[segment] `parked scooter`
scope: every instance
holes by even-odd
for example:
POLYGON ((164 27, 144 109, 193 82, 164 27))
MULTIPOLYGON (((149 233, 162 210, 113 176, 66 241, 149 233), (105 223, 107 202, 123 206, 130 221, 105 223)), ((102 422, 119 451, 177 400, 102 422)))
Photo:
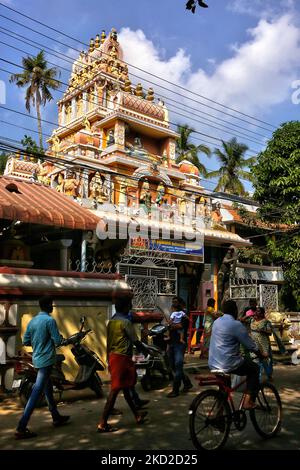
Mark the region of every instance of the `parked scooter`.
MULTIPOLYGON (((92 331, 91 329, 83 330, 85 321, 85 317, 81 317, 81 326, 79 331, 63 341, 61 346, 72 345, 71 351, 74 356, 79 368, 77 375, 74 382, 66 380, 65 376, 62 370, 62 364, 66 357, 62 354, 57 354, 56 359, 56 364, 52 367, 51 378, 53 386, 54 394, 58 393, 60 401, 64 390, 77 390, 87 388, 93 390, 98 398, 103 397, 102 382, 97 372, 105 370, 105 365, 98 355, 86 346, 81 344, 86 336, 92 331)), ((28 355, 24 357, 16 358, 15 371, 18 375, 22 375, 19 384, 19 395, 22 405, 25 406, 31 393, 34 384, 36 380, 37 372, 32 363, 31 356, 28 355)), ((43 406, 45 403, 45 397, 43 396, 37 406, 43 406)))
POLYGON ((164 335, 167 331, 167 326, 160 324, 155 325, 147 332, 148 336, 152 337, 152 345, 142 343, 149 350, 149 354, 145 356, 142 354, 137 354, 133 357, 136 363, 137 374, 141 381, 142 388, 146 391, 149 391, 154 388, 159 383, 169 381, 173 379, 172 371, 170 367, 166 350, 166 342, 164 339, 164 335))

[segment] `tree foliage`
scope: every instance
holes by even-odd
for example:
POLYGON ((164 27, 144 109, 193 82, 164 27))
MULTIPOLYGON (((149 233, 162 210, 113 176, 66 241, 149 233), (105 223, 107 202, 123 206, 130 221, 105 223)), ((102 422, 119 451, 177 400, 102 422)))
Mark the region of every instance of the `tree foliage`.
POLYGON ((215 154, 220 164, 220 168, 218 170, 207 173, 207 178, 219 177, 218 183, 214 191, 222 191, 226 193, 238 195, 245 195, 246 193, 244 186, 241 181, 241 178, 251 181, 251 174, 243 169, 248 167, 255 162, 255 157, 251 157, 247 159, 244 155, 248 148, 245 144, 238 143, 236 138, 232 138, 229 142, 222 141, 223 150, 215 149, 214 155, 215 154))
POLYGON ((26 88, 25 103, 25 107, 29 113, 32 105, 36 108, 38 124, 39 138, 39 145, 42 150, 43 146, 42 132, 41 119, 41 114, 40 107, 45 106, 47 102, 51 101, 53 98, 51 91, 59 88, 60 83, 57 79, 59 72, 55 67, 49 68, 45 57, 45 53, 42 49, 36 56, 28 56, 22 58, 22 65, 23 71, 20 73, 12 74, 10 78, 10 82, 15 82, 18 87, 22 88, 26 88))
POLYGON ((196 145, 191 142, 191 134, 195 130, 187 125, 177 125, 177 131, 179 135, 176 142, 176 163, 179 163, 184 160, 188 161, 197 167, 202 175, 205 176, 207 175, 207 171, 204 165, 200 162, 198 154, 203 153, 207 156, 211 156, 211 152, 208 146, 204 145, 205 144, 196 145))
POLYGON ((284 124, 275 131, 265 150, 259 154, 257 164, 252 171, 254 177, 253 182, 255 190, 254 198, 261 203, 260 215, 263 220, 281 225, 282 232, 276 233, 276 239, 271 240, 268 245, 274 259, 282 265, 286 282, 284 288, 285 297, 292 301, 291 294, 296 300, 297 308, 300 309, 300 121, 292 121, 284 124))
POLYGON ((2 175, 4 174, 5 166, 6 168, 6 163, 8 158, 8 154, 4 152, 1 152, 0 157, 0 175, 2 175))

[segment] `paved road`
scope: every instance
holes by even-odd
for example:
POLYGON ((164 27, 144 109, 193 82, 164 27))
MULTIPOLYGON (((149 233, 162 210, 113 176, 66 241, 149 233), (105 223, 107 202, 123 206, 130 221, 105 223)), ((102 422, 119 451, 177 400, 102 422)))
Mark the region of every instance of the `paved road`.
MULTIPOLYGON (((127 450, 132 449, 151 450, 193 450, 193 445, 189 439, 188 424, 188 408, 193 398, 199 391, 194 375, 190 375, 195 385, 193 390, 174 399, 168 399, 166 395, 167 389, 140 393, 145 398, 151 398, 148 422, 141 426, 135 425, 133 418, 125 403, 124 398, 119 398, 117 405, 123 412, 123 416, 114 416, 111 422, 120 428, 117 432, 109 434, 100 434, 96 432, 97 421, 104 405, 104 400, 82 399, 72 403, 59 404, 60 413, 72 415, 72 423, 61 428, 53 428, 50 416, 46 409, 36 410, 30 424, 30 428, 38 432, 38 438, 26 441, 15 441, 13 435, 16 423, 21 413, 21 408, 14 402, 0 403, 0 449, 88 449, 109 450, 118 449, 127 450)), ((278 437, 271 440, 263 441, 253 430, 250 422, 243 432, 232 431, 225 449, 271 450, 300 450, 300 366, 288 366, 278 365, 275 370, 275 384, 279 389, 283 403, 284 418, 282 430, 278 437)))

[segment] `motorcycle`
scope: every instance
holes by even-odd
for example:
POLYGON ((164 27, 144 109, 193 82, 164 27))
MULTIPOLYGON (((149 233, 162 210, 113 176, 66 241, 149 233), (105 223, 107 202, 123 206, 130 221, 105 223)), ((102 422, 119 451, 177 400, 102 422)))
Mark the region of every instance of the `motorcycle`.
POLYGON ((146 356, 143 354, 135 354, 133 359, 134 359, 136 366, 137 374, 140 379, 142 388, 146 391, 156 388, 158 384, 160 385, 164 382, 168 382, 173 379, 173 374, 168 359, 166 349, 167 345, 163 335, 167 332, 167 326, 160 324, 156 324, 147 333, 148 336, 152 337, 152 345, 142 343, 147 348, 150 353, 146 356))
MULTIPOLYGON (((105 365, 98 355, 86 346, 81 344, 87 335, 92 331, 91 329, 83 330, 85 321, 85 317, 81 317, 81 326, 79 331, 63 341, 59 347, 68 345, 72 346, 71 351, 79 367, 77 375, 73 383, 67 380, 62 370, 62 365, 65 359, 63 354, 56 354, 56 362, 51 371, 51 379, 53 386, 54 395, 58 394, 58 400, 61 400, 63 391, 68 390, 77 390, 89 388, 96 394, 97 398, 103 398, 102 382, 97 372, 105 370, 105 365)), ((18 392, 21 404, 25 406, 28 400, 36 380, 37 372, 32 363, 31 354, 23 357, 16 357, 15 370, 17 375, 21 376, 20 380, 16 381, 19 388, 18 392)), ((45 396, 42 396, 36 406, 44 406, 46 403, 45 396)))

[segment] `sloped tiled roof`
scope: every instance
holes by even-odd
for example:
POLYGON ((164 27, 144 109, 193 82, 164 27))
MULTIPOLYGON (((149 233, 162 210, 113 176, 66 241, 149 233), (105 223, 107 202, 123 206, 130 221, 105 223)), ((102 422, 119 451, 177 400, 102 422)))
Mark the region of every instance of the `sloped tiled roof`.
POLYGON ((26 181, 22 181, 9 177, 0 176, 0 218, 12 220, 19 220, 23 222, 85 230, 94 230, 99 222, 99 218, 86 209, 82 208, 79 204, 63 194, 57 192, 56 190, 38 183, 26 181))

